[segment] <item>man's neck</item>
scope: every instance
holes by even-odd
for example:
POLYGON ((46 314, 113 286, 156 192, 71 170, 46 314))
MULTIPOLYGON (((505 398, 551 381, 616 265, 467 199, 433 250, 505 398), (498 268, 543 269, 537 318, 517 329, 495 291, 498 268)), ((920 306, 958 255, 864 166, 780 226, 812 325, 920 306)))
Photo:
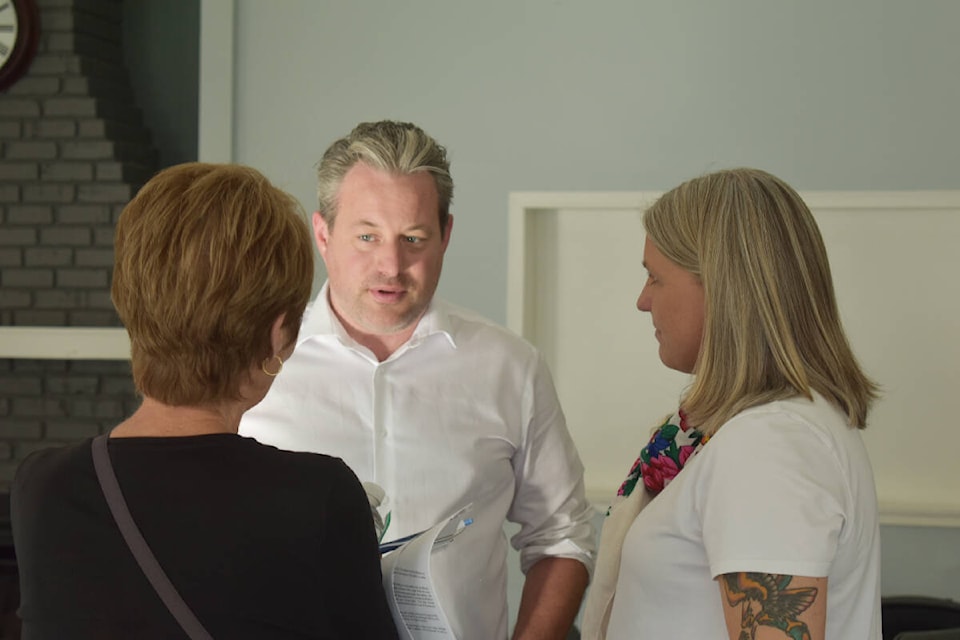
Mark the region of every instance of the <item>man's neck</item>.
POLYGON ((332 301, 332 293, 328 290, 325 302, 329 311, 337 320, 346 332, 354 341, 370 350, 380 363, 387 359, 410 339, 423 317, 423 314, 407 327, 397 332, 384 334, 365 332, 351 324, 335 307, 332 301))
POLYGON ((376 334, 363 332, 353 327, 337 314, 338 319, 351 338, 371 351, 380 363, 385 361, 404 344, 408 341, 416 329, 419 320, 400 332, 391 334, 376 334))

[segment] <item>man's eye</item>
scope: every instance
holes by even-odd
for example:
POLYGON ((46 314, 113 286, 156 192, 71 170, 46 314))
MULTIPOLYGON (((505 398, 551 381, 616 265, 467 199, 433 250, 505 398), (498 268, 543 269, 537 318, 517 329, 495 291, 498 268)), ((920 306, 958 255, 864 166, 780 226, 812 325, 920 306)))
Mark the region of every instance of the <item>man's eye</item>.
POLYGON ((406 236, 405 241, 411 244, 417 244, 423 242, 424 240, 423 238, 414 236, 406 236))
POLYGON ((373 241, 373 235, 371 234, 362 234, 357 237, 362 241, 365 242, 369 242, 373 241))

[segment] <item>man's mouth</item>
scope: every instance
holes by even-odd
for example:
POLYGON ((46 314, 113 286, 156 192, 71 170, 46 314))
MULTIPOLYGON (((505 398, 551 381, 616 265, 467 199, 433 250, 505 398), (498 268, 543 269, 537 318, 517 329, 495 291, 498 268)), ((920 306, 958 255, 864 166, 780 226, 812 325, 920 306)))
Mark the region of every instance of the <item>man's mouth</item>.
POLYGON ((406 290, 399 287, 371 287, 369 290, 372 296, 376 301, 384 303, 396 303, 406 295, 406 290))

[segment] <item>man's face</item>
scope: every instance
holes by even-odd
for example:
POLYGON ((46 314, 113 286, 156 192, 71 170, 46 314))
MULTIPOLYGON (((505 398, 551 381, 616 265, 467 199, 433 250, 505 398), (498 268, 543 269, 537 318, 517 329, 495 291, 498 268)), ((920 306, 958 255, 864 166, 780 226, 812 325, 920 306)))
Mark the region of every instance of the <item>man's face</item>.
POLYGON ((331 229, 317 212, 313 217, 315 239, 327 270, 332 308, 351 335, 362 343, 362 336, 396 336, 404 340, 410 335, 434 295, 439 279, 452 224, 452 216, 444 232, 440 230, 438 196, 433 177, 427 172, 398 176, 375 169, 361 162, 355 165, 347 172, 340 187, 337 213, 331 229))

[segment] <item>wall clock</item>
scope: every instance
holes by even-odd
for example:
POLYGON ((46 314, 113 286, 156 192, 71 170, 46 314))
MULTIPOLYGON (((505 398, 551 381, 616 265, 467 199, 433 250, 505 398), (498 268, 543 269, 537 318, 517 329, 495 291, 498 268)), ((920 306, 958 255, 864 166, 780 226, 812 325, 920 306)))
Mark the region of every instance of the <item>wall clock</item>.
POLYGON ((39 16, 35 0, 0 0, 0 91, 5 91, 25 73, 35 55, 39 38, 39 16))

